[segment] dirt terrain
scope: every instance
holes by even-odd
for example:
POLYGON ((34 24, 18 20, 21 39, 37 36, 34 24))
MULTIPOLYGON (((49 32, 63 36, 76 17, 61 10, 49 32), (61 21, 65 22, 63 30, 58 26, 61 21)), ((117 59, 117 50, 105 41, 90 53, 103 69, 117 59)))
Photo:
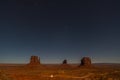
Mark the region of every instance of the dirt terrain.
POLYGON ((93 66, 89 67, 82 67, 75 64, 67 65, 51 64, 47 64, 35 66, 29 66, 25 64, 0 64, 0 80, 120 80, 120 64, 93 64, 93 66))

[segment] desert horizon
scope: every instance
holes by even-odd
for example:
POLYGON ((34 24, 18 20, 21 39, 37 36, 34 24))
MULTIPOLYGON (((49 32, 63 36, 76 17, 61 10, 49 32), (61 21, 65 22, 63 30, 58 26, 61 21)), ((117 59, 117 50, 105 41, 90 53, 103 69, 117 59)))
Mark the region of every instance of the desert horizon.
POLYGON ((116 1, 117 0, 0 0, 0 80, 120 80, 120 0, 116 1))
POLYGON ((0 79, 3 80, 120 80, 120 63, 92 63, 92 60, 88 57, 84 57, 82 58, 80 63, 78 64, 69 64, 66 59, 60 64, 44 64, 40 62, 40 58, 37 57, 39 56, 31 56, 29 63, 25 64, 14 64, 0 63, 0 79))

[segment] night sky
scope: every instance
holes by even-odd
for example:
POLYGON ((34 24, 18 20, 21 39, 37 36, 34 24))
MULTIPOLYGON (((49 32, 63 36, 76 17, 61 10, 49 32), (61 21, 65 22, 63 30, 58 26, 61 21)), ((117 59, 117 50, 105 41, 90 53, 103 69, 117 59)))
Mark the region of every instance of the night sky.
POLYGON ((69 63, 80 63, 80 59, 85 56, 87 56, 91 57, 93 62, 96 63, 120 63, 120 2, 109 0, 80 0, 76 1, 72 0, 7 0, 1 0, 0 3, 0 63, 28 63, 31 55, 35 55, 40 56, 41 59, 41 63, 60 63, 65 59, 67 59, 69 63))

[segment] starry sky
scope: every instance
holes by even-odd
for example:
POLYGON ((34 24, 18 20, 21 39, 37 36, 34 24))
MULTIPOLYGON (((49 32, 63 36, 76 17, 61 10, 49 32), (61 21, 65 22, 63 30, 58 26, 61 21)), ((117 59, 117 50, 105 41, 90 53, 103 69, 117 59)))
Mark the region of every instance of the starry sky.
POLYGON ((0 3, 0 63, 28 63, 31 55, 35 55, 40 56, 41 60, 41 63, 60 63, 65 59, 67 59, 69 63, 80 63, 80 59, 85 56, 87 56, 91 57, 93 63, 120 63, 120 6, 120 2, 119 1, 107 0, 76 0, 78 1, 72 0, 5 0, 1 0, 0 3))

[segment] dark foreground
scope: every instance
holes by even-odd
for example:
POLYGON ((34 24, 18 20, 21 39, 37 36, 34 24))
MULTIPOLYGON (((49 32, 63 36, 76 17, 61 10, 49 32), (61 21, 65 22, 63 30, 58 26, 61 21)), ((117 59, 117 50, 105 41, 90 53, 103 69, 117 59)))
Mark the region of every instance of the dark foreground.
POLYGON ((27 66, 23 64, 13 64, 15 65, 9 64, 0 64, 0 80, 120 80, 120 64, 93 64, 93 66, 91 67, 79 67, 76 65, 50 65, 46 64, 48 65, 32 66, 27 66))

